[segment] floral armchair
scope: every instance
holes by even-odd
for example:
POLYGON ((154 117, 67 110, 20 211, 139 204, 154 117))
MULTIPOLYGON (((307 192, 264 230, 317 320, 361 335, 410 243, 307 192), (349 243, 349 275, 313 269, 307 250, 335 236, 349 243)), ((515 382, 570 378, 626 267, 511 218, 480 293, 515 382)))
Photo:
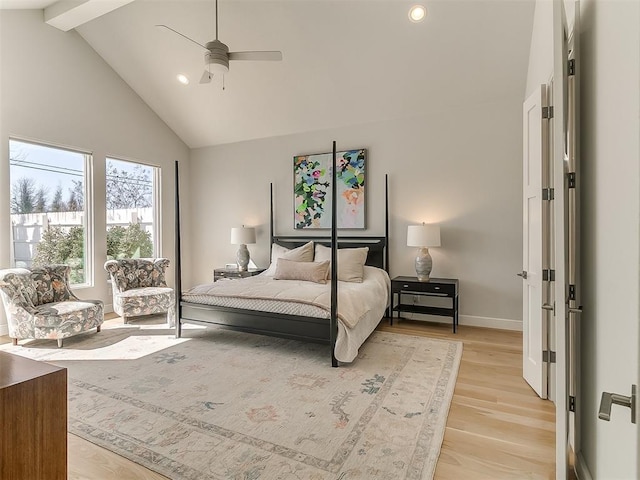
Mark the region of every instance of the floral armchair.
POLYGON ((63 347, 63 339, 96 328, 98 333, 104 320, 103 302, 99 300, 81 300, 72 293, 69 286, 70 267, 66 265, 51 265, 42 267, 35 267, 30 270, 20 268, 0 270, 0 293, 8 320, 9 335, 13 340, 13 344, 17 345, 19 339, 56 339, 59 347, 63 347))
POLYGON ((165 258, 149 259, 130 259, 110 260, 105 263, 104 268, 110 275, 112 281, 113 299, 113 310, 121 316, 126 324, 130 317, 162 313, 166 313, 169 327, 175 326, 175 299, 173 289, 167 286, 165 278, 165 270, 169 265, 169 260, 165 258))

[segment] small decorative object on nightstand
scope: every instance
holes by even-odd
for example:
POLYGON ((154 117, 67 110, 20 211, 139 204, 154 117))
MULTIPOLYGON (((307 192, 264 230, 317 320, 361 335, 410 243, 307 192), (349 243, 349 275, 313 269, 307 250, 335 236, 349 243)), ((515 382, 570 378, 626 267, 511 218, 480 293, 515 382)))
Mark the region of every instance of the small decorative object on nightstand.
POLYGON ((419 281, 417 277, 399 276, 392 279, 391 283, 392 297, 392 310, 389 324, 393 325, 393 312, 398 312, 398 319, 401 312, 408 312, 452 317, 453 328, 453 332, 457 333, 459 303, 458 298, 458 289, 459 283, 458 279, 431 278, 429 282, 425 282, 419 281), (402 302, 402 295, 440 297, 451 298, 452 302, 452 308, 427 306, 423 305, 408 304, 402 302), (397 293, 397 303, 394 301, 397 293))
POLYGON ((237 256, 238 269, 241 271, 247 271, 250 259, 250 255, 246 244, 256 244, 256 238, 255 229, 251 227, 245 227, 244 225, 241 227, 234 227, 231 231, 231 244, 239 245, 237 256))
POLYGON ((245 278, 257 275, 267 270, 263 268, 249 269, 242 271, 238 269, 219 268, 214 270, 214 282, 221 279, 226 278, 236 279, 239 278, 245 278))
POLYGON ((429 253, 428 247, 438 247, 441 245, 440 234, 440 229, 439 225, 422 223, 422 225, 414 225, 408 226, 407 235, 407 246, 421 247, 415 261, 415 267, 417 276, 419 281, 429 281, 429 277, 432 269, 432 258, 429 253))

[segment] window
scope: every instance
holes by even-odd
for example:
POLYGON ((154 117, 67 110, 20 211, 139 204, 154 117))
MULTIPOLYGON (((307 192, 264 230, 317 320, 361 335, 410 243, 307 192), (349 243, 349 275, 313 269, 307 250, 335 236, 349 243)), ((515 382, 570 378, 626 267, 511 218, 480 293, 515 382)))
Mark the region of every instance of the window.
POLYGON ((91 164, 91 156, 85 153, 11 139, 9 143, 10 157, 10 198, 12 229, 13 262, 15 266, 27 268, 52 263, 63 263, 71 266, 71 283, 76 284, 88 284, 91 277, 87 237, 87 231, 89 206, 88 181, 91 164))
POLYGON ((106 163, 106 197, 107 219, 107 259, 155 257, 159 251, 158 238, 157 204, 159 177, 159 168, 138 163, 107 158, 106 163))

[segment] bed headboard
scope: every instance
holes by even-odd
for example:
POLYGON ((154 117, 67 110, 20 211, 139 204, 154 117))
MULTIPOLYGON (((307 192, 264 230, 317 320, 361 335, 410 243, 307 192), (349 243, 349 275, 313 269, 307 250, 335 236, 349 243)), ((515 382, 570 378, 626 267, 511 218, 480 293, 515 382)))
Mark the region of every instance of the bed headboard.
MULTIPOLYGON (((338 238, 338 248, 348 248, 369 247, 368 257, 367 255, 366 265, 372 266, 386 270, 388 267, 385 263, 385 259, 386 237, 354 236, 352 237, 342 237, 338 238)), ((291 249, 301 246, 311 241, 330 247, 331 245, 331 238, 327 237, 303 236, 273 236, 273 242, 286 248, 291 249)))

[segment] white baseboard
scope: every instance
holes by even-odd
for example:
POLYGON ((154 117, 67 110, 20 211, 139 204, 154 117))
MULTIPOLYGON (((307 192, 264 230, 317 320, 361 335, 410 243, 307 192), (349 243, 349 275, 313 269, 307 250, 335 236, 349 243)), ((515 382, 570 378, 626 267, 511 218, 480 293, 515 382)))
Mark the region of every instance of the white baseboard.
POLYGON ((498 318, 486 317, 463 315, 459 315, 459 324, 464 325, 481 327, 498 329, 522 331, 522 321, 518 320, 498 318))
MULTIPOLYGON (((522 331, 522 321, 518 320, 496 318, 465 315, 459 315, 459 325, 474 326, 479 327, 508 330, 522 331)), ((426 320, 438 323, 446 323, 451 324, 452 320, 448 317, 444 317, 429 315, 403 313, 403 317, 418 320, 426 320)))
POLYGON ((585 462, 581 452, 579 452, 576 457, 576 466, 575 466, 577 478, 580 480, 592 480, 593 478, 585 462))
POLYGON ((111 304, 105 304, 104 307, 104 313, 111 313, 115 310, 113 310, 113 305, 111 304))

